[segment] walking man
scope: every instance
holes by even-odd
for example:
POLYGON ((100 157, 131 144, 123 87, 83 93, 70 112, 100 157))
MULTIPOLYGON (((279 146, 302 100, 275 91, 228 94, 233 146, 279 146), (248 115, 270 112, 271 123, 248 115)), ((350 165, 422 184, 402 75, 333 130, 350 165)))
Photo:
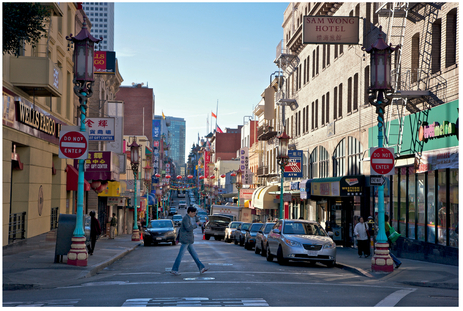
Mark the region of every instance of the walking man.
POLYGON ((115 212, 114 214, 113 212, 112 217, 110 223, 110 239, 114 239, 115 237, 115 232, 117 224, 117 220, 115 212))
POLYGON ((363 217, 360 217, 359 222, 355 227, 354 230, 354 234, 355 234, 357 238, 358 248, 358 254, 360 258, 362 257, 362 253, 364 253, 366 259, 370 256, 370 246, 368 234, 368 228, 366 224, 364 221, 363 217))
POLYGON ((200 261, 196 252, 193 246, 194 240, 194 235, 193 230, 199 226, 200 222, 196 218, 196 213, 197 211, 195 207, 191 206, 187 208, 187 214, 183 217, 181 225, 179 229, 179 241, 181 244, 180 250, 172 268, 171 273, 176 276, 181 274, 178 272, 181 261, 186 250, 188 251, 196 263, 201 274, 209 270, 200 261))

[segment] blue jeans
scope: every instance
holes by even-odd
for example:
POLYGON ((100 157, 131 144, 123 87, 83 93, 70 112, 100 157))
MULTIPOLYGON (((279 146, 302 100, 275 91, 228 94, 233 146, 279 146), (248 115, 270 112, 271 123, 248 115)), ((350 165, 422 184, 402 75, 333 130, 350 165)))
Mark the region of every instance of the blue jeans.
POLYGON ((188 251, 194 260, 197 265, 199 270, 201 271, 205 267, 201 262, 199 259, 197 254, 193 246, 193 244, 181 244, 181 246, 177 257, 175 261, 173 266, 172 271, 176 271, 178 272, 181 261, 186 250, 188 249, 188 251))
POLYGON ((400 264, 401 264, 401 262, 391 251, 391 249, 389 249, 389 254, 393 260, 393 261, 396 266, 400 264))

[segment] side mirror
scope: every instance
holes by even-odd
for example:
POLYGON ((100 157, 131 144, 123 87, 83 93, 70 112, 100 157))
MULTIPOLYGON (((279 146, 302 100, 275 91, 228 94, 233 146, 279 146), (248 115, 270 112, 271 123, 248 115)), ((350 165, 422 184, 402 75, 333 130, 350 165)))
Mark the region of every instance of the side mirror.
POLYGON ((264 231, 260 230, 257 232, 263 234, 263 232, 264 231))
POLYGON ((273 233, 278 234, 280 234, 280 230, 278 229, 273 229, 273 233))
POLYGON ((329 231, 328 233, 328 237, 329 235, 333 240, 334 234, 332 231, 329 231))

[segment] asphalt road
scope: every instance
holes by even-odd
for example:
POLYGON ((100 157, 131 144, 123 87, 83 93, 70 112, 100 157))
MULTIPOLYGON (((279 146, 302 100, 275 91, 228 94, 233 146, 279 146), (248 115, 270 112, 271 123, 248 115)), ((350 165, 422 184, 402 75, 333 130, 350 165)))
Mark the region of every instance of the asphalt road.
POLYGON ((144 306, 160 307, 165 306, 185 307, 189 306, 266 307, 290 306, 295 307, 321 306, 325 307, 382 306, 390 307, 421 306, 458 306, 458 291, 443 289, 407 286, 369 278, 338 268, 328 268, 322 264, 292 263, 281 267, 277 262, 267 262, 265 258, 232 243, 212 240, 202 240, 201 228, 195 231, 195 247, 200 259, 210 270, 201 275, 190 255, 186 253, 180 267, 181 276, 173 276, 169 272, 177 255, 180 246, 165 244, 150 247, 140 246, 129 254, 100 272, 93 277, 86 279, 74 286, 60 287, 50 290, 28 290, 3 292, 3 306, 78 306, 123 306, 127 307, 144 306))

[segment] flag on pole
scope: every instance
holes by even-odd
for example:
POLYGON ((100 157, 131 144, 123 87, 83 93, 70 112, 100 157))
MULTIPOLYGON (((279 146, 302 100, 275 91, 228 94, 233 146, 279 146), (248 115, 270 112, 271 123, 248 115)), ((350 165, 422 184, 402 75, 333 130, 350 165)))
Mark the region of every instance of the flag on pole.
POLYGON ((163 112, 162 111, 162 116, 164 120, 165 118, 165 116, 163 112))
POLYGON ((211 113, 212 117, 216 118, 217 120, 217 116, 212 112, 211 113))
POLYGON ((217 124, 217 132, 219 133, 223 133, 223 132, 219 126, 217 124))

